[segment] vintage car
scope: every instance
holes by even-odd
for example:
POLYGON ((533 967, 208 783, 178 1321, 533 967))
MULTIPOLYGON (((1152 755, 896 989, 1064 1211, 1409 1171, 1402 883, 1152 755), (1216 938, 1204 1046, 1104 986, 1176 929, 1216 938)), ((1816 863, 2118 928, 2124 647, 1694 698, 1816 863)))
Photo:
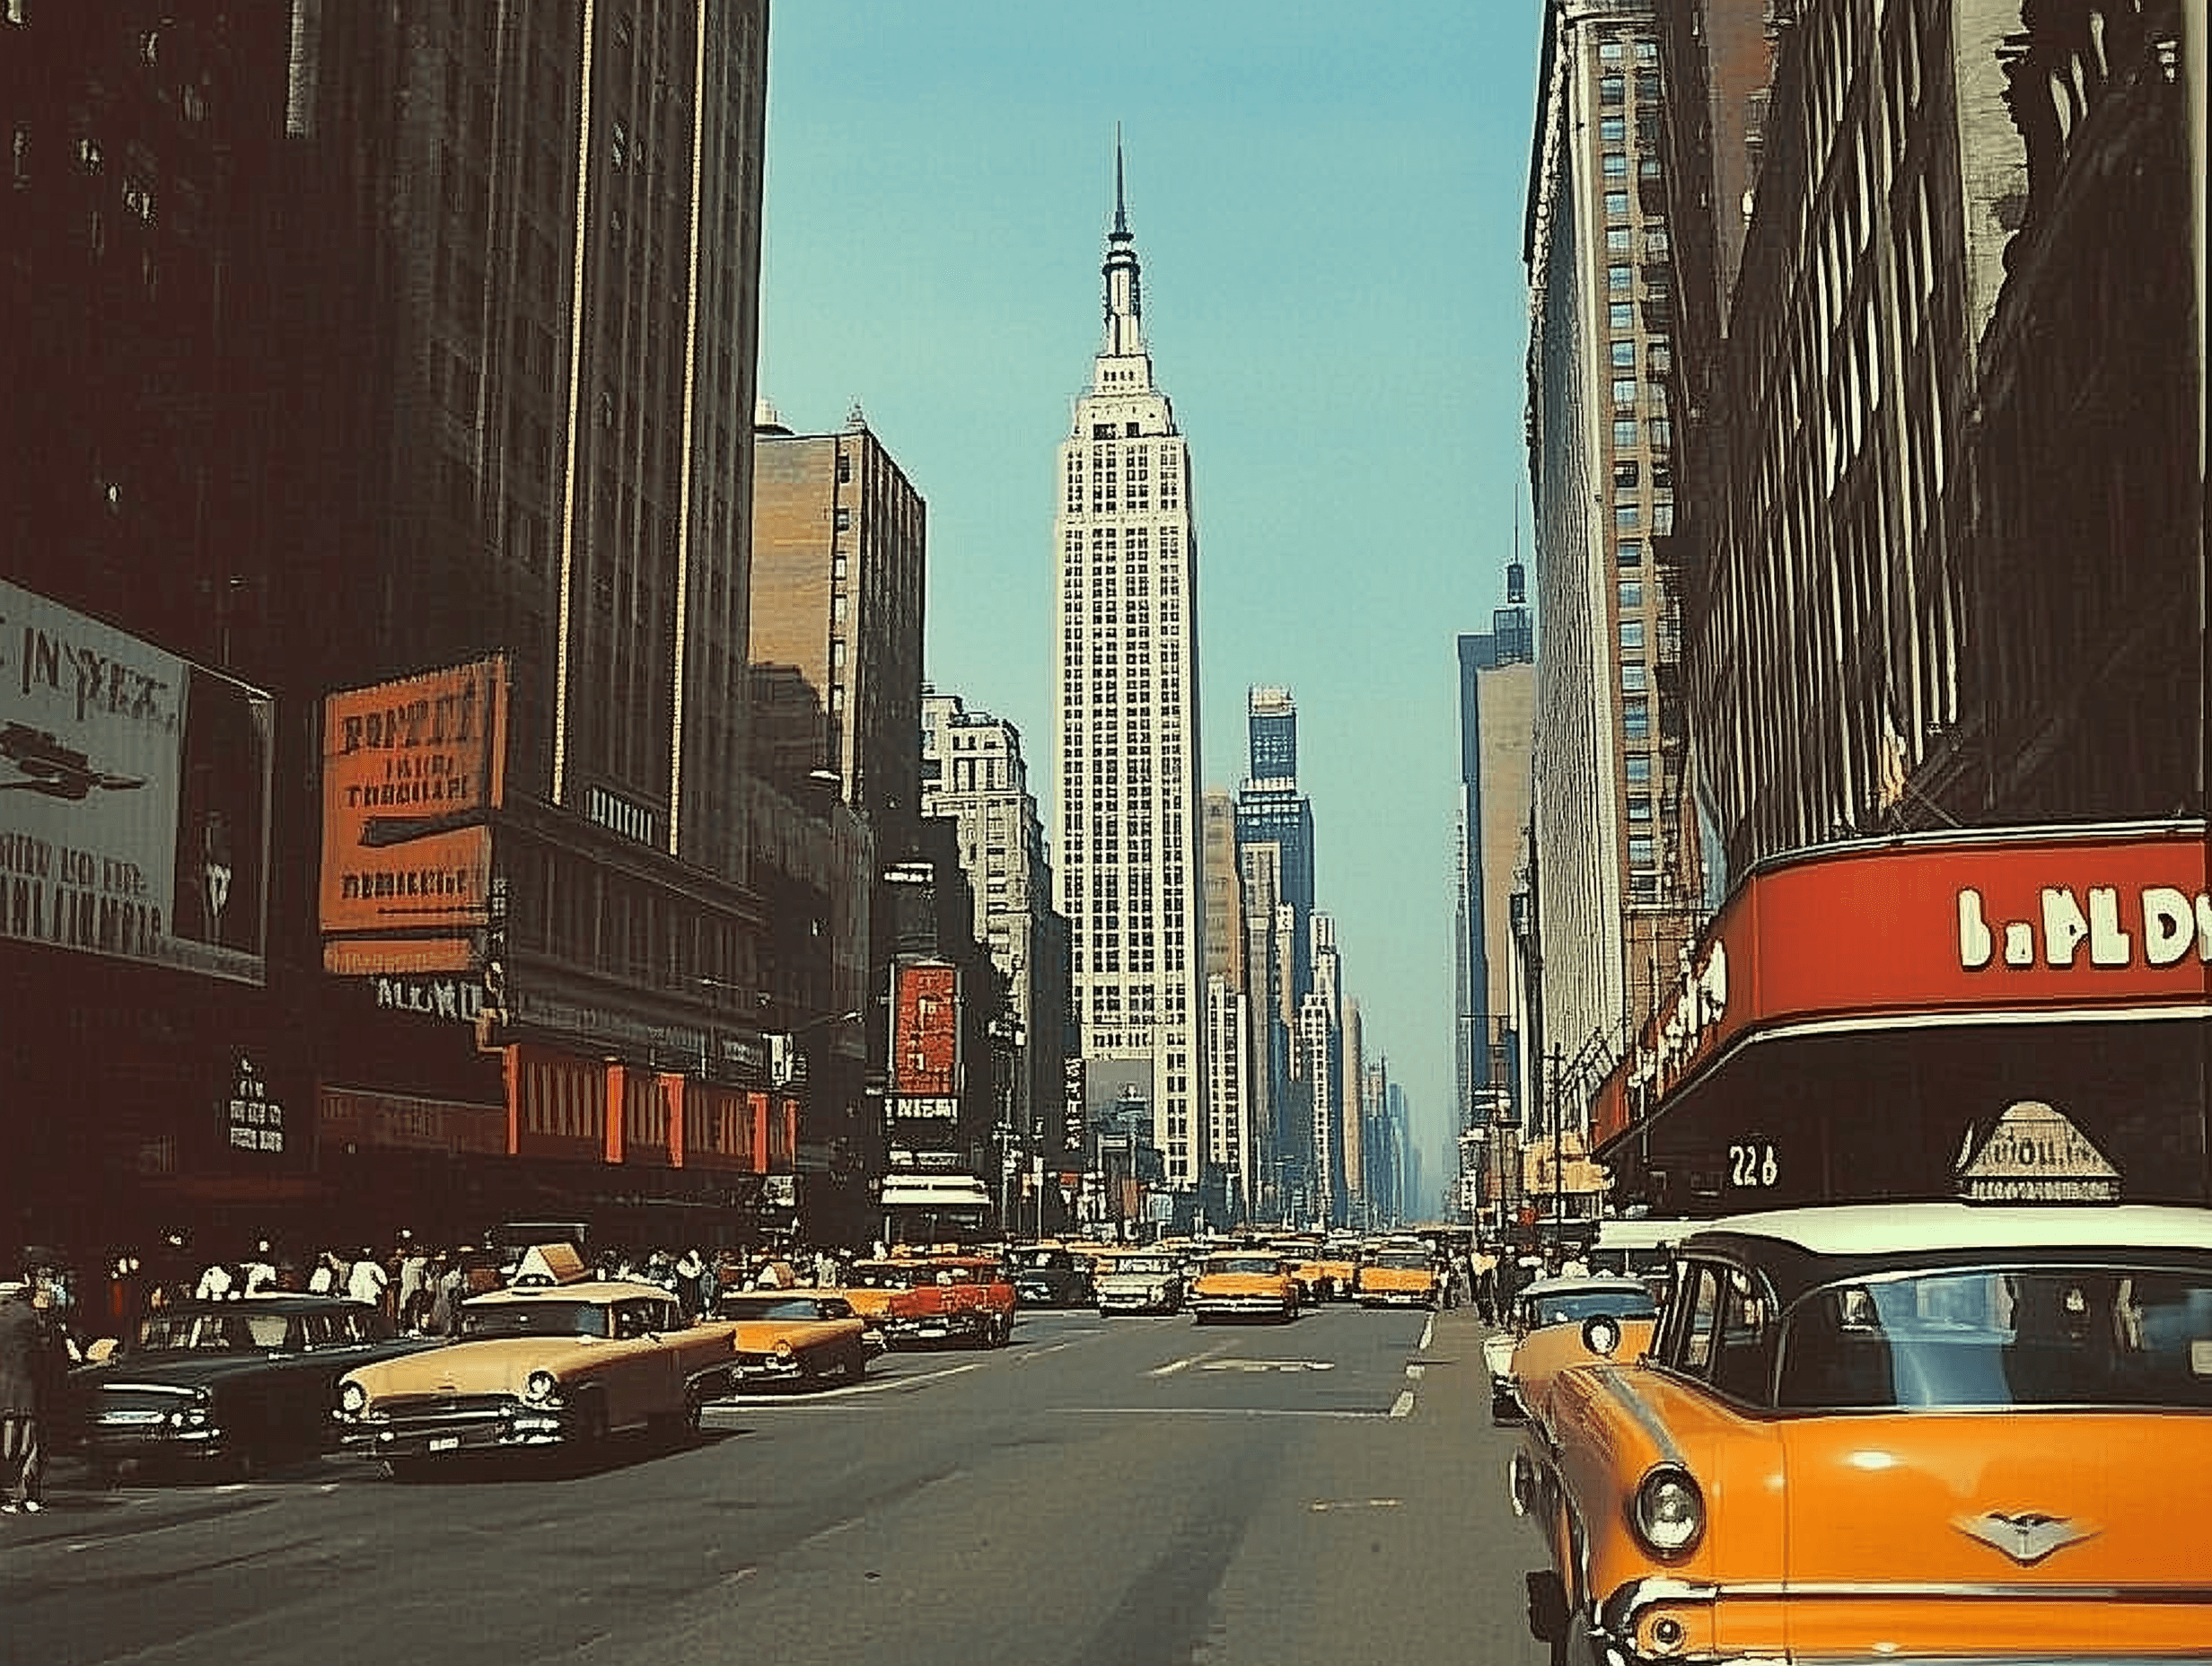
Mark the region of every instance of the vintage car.
POLYGON ((986 1257, 928 1255, 858 1262, 840 1292, 890 1348, 960 1344, 1002 1347, 1010 1339, 1014 1321, 1015 1293, 995 1260, 986 1257))
POLYGON ((674 1295, 651 1284, 583 1276, 558 1283, 515 1286, 471 1297, 461 1305, 458 1337, 441 1348, 350 1371, 338 1386, 337 1415, 341 1443, 347 1451, 384 1460, 397 1476, 445 1455, 516 1448, 565 1447, 587 1454, 614 1434, 644 1429, 672 1436, 697 1430, 705 1404, 731 1393, 738 1380, 737 1325, 723 1320, 689 1324, 674 1295))
POLYGON ((395 1337, 377 1309, 336 1297, 288 1294, 232 1301, 178 1302, 149 1313, 122 1346, 101 1363, 71 1372, 65 1387, 56 1442, 81 1451, 98 1482, 110 1482, 126 1465, 234 1477, 328 1450, 336 1444, 329 1409, 339 1379, 353 1367, 435 1346, 434 1340, 395 1337))
POLYGON ((1442 1301, 1442 1285, 1433 1253, 1424 1243, 1385 1243, 1371 1252, 1369 1258, 1357 1268, 1353 1289, 1354 1299, 1363 1307, 1400 1306, 1434 1308, 1442 1301))
POLYGON ((1077 1308, 1091 1305, 1094 1294, 1091 1262, 1061 1244, 1033 1243, 1016 1246, 1008 1253, 1007 1263, 1018 1305, 1030 1308, 1077 1308))
POLYGON ((1095 1280, 1095 1302, 1098 1313, 1178 1313, 1185 1302, 1185 1282, 1181 1258, 1170 1253, 1139 1253, 1115 1256, 1095 1280))
POLYGON ((1558 1371, 1512 1464, 1512 1500, 1541 1532, 1552 1565, 1532 1578, 1532 1624, 1560 1659, 1577 1662, 2125 1662, 2200 1659, 2212 1634, 2212 1557, 2186 1501, 2212 1466, 2212 1210, 2142 1206, 1899 1204, 1815 1207, 1732 1218, 1684 1238, 1664 1318, 1642 1360, 1620 1357, 1620 1328, 1608 1316, 1584 1322, 1588 1346, 1613 1357, 1558 1371))
POLYGON ((1291 1273, 1300 1287, 1302 1303, 1309 1304, 1351 1299, 1359 1259, 1357 1245, 1339 1241, 1324 1241, 1313 1236, 1277 1238, 1272 1245, 1289 1261, 1291 1273))
POLYGON ((1299 1288, 1286 1259, 1274 1251, 1245 1250, 1216 1252, 1207 1257, 1200 1272, 1190 1287, 1187 1301, 1198 1324, 1227 1318, 1265 1318, 1285 1322, 1297 1318, 1301 1306, 1299 1288))
POLYGON ((735 1349, 740 1387, 750 1388, 777 1385, 821 1386, 857 1382, 865 1376, 868 1362, 881 1347, 848 1300, 835 1292, 796 1289, 726 1292, 717 1300, 713 1317, 737 1325, 735 1349))
POLYGON ((1500 1423, 1519 1422, 1525 1413, 1525 1381, 1533 1375, 1549 1376, 1572 1359, 1591 1357, 1581 1341, 1582 1321, 1601 1315, 1643 1325, 1643 1329, 1625 1334, 1619 1352, 1632 1358, 1648 1339, 1658 1311, 1655 1295, 1639 1277, 1594 1276, 1543 1278, 1522 1289, 1510 1302, 1503 1327, 1485 1337, 1483 1347, 1491 1383, 1493 1421, 1500 1423))

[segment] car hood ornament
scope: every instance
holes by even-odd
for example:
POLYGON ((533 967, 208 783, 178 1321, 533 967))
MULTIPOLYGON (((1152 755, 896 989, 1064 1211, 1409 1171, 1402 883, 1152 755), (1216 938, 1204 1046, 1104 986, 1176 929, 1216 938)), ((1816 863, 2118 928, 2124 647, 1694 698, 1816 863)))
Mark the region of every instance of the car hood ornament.
POLYGON ((2023 1567, 2036 1565, 2066 1546, 2094 1537, 2100 1529, 2032 1510, 2014 1514, 1992 1510, 1978 1517, 1956 1517, 1953 1524, 1965 1535, 1996 1548, 2023 1567))

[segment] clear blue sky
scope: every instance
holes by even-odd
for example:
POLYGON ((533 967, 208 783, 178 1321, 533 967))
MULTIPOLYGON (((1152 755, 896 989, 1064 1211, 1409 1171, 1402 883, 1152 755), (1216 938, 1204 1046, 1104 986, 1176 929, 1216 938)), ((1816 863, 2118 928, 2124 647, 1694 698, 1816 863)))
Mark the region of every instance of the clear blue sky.
POLYGON ((1374 5, 1216 0, 1122 0, 1109 7, 1038 0, 774 0, 770 53, 760 390, 801 433, 836 429, 855 400, 928 504, 927 677, 939 688, 1015 723, 1051 829, 1055 460, 1102 338, 1101 260, 1112 204, 1114 124, 1123 130, 1130 223, 1143 266, 1145 323, 1156 373, 1190 446, 1199 553, 1200 697, 1205 785, 1233 789, 1244 773, 1244 695, 1252 683, 1288 685, 1300 710, 1300 780, 1314 804, 1318 907, 1336 916, 1348 990, 1364 1006, 1368 1043, 1408 1092, 1431 1197, 1448 1173, 1453 1113, 1453 866, 1458 770, 1455 636, 1489 627, 1526 479, 1522 429, 1526 306, 1521 242, 1540 0, 1391 0, 1374 5))

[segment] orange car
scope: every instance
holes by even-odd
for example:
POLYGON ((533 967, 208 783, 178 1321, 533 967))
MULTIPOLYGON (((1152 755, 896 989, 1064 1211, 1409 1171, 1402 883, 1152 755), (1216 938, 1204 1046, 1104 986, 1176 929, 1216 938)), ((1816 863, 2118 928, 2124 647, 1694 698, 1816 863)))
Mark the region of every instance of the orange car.
POLYGON ((1567 1364, 1586 1362, 1593 1355, 1583 1338, 1584 1320, 1602 1314, 1623 1322, 1624 1330, 1613 1336, 1613 1350, 1628 1358, 1638 1357, 1651 1338, 1657 1310, 1653 1292, 1639 1279, 1608 1276, 1540 1279, 1520 1291, 1509 1305, 1505 1326, 1485 1337, 1483 1347, 1491 1381, 1493 1421, 1502 1424, 1518 1422, 1549 1388, 1550 1379, 1567 1364))
POLYGON ((1512 1498, 1541 1531, 1552 1568, 1532 1579, 1532 1624, 1558 1659, 1602 1662, 1876 1661, 2117 1662, 2201 1659, 2212 1633, 2212 1542, 2187 1504, 2212 1469, 2212 1210, 2174 1207, 1895 1204, 1811 1208, 1736 1217, 1692 1233, 1679 1245, 1672 1296, 1646 1356, 1626 1361, 1614 1319, 1587 1320, 1584 1343, 1614 1357, 1557 1371, 1513 1461, 1512 1498))
POLYGON ((1374 1252, 1372 1258, 1358 1267, 1354 1283, 1354 1297, 1362 1307, 1398 1305, 1433 1308, 1441 1303, 1442 1287, 1432 1251, 1418 1241, 1408 1244, 1386 1242, 1374 1252))
POLYGON ((966 1342, 989 1346, 1002 1346, 1011 1338, 1015 1295, 995 1260, 984 1257, 928 1256, 869 1261, 857 1264, 841 1293, 890 1348, 966 1342))
POLYGON ((1301 1304, 1300 1289, 1285 1258, 1271 1250, 1222 1251, 1207 1256, 1187 1296, 1197 1324, 1221 1318, 1267 1318, 1286 1321, 1297 1318, 1301 1304))

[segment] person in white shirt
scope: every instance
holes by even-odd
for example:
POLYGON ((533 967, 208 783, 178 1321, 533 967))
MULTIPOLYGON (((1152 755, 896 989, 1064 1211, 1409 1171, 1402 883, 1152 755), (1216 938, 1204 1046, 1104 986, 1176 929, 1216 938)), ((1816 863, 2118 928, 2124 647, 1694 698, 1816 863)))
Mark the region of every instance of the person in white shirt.
POLYGON ((243 1295, 250 1296, 276 1293, 278 1287, 278 1279, 268 1241, 259 1241, 254 1251, 241 1265, 243 1295))
POLYGON ((353 1265, 345 1293, 352 1300, 373 1307, 381 1307, 383 1296, 389 1284, 389 1276, 373 1252, 365 1249, 353 1265))
POLYGON ((195 1298, 204 1301, 217 1301, 230 1297, 235 1290, 235 1282, 228 1267, 218 1262, 211 1262, 202 1272, 194 1291, 195 1298))

